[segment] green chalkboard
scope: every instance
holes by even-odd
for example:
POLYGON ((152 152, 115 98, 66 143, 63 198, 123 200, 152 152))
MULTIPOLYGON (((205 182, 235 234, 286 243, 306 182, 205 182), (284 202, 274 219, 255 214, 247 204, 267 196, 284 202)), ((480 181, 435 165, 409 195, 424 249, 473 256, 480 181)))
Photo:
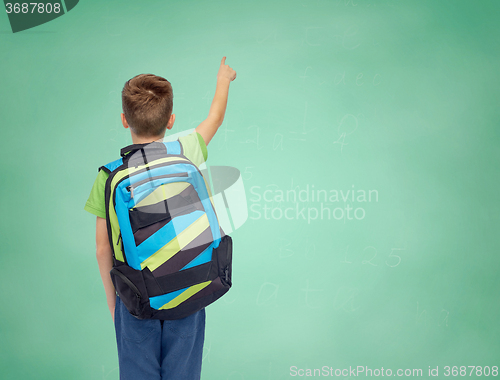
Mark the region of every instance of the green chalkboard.
POLYGON ((176 121, 171 133, 184 133, 196 127, 208 114, 221 57, 238 73, 231 85, 225 121, 208 147, 208 167, 229 166, 240 170, 243 192, 233 198, 233 288, 221 300, 208 307, 202 380, 274 380, 311 377, 342 378, 392 376, 435 378, 496 377, 500 363, 499 197, 500 138, 499 127, 500 3, 496 1, 325 0, 295 1, 171 1, 85 0, 62 17, 22 32, 12 33, 7 13, 0 17, 2 157, 1 244, 0 374, 1 379, 118 379, 118 365, 113 324, 109 314, 95 256, 95 217, 82 210, 100 166, 117 158, 120 148, 131 143, 129 132, 121 126, 121 91, 126 81, 141 72, 165 76, 173 84, 176 121))

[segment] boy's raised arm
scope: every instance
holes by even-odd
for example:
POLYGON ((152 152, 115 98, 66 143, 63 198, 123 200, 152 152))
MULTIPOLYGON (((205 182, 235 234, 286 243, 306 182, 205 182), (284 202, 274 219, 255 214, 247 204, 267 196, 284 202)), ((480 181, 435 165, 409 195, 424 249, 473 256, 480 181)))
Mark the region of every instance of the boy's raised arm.
POLYGON ((211 105, 208 117, 195 129, 203 138, 207 146, 222 123, 223 121, 226 109, 230 82, 236 78, 236 73, 232 68, 225 64, 226 57, 224 56, 222 59, 220 67, 217 76, 217 84, 214 98, 211 105))

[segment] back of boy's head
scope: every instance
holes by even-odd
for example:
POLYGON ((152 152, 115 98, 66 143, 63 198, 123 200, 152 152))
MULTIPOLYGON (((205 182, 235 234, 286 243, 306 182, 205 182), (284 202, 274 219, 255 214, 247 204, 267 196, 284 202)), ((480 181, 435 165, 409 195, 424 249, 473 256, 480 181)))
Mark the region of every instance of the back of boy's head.
POLYGON ((140 74, 127 81, 122 91, 122 106, 124 115, 131 130, 138 136, 149 137, 163 136, 168 122, 172 113, 173 105, 173 92, 172 87, 169 81, 161 77, 151 74, 140 74))

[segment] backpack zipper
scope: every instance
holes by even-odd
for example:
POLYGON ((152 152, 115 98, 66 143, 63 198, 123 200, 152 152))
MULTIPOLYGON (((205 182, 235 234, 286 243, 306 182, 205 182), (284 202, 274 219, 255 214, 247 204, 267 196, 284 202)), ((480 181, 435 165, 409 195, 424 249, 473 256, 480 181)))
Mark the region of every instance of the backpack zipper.
POLYGON ((132 281, 121 272, 115 268, 112 268, 111 272, 121 278, 123 282, 127 284, 139 300, 142 298, 142 294, 132 281))
MULTIPOLYGON (((168 166, 178 164, 187 164, 191 165, 202 175, 200 169, 196 167, 196 165, 186 157, 182 155, 179 160, 171 161, 167 163, 162 163, 150 166, 150 170, 168 166)), ((113 203, 113 208, 115 205, 115 198, 116 190, 120 183, 125 180, 130 179, 130 175, 126 175, 117 182, 112 188, 110 192, 110 198, 113 203)), ((126 164, 123 164, 113 171, 108 178, 112 183, 113 176, 117 174, 117 169, 124 166, 126 164)), ((140 174, 145 172, 145 169, 142 169, 133 174, 135 175, 140 174)), ((176 154, 171 156, 177 156, 176 154)))

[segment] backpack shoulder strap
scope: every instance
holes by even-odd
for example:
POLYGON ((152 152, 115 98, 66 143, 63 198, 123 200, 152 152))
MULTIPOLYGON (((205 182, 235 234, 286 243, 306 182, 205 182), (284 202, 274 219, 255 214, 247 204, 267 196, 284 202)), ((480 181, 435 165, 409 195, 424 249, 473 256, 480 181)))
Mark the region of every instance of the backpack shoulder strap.
POLYGON ((164 150, 164 153, 176 155, 183 155, 183 149, 182 145, 178 139, 174 141, 164 142, 155 142, 139 144, 133 144, 125 147, 121 149, 120 153, 122 158, 126 160, 128 158, 134 153, 140 150, 147 150, 145 151, 157 150, 161 151, 166 149, 166 153, 164 150))
POLYGON ((109 174, 114 170, 120 166, 123 162, 123 158, 120 158, 107 164, 103 166, 99 167, 98 171, 103 170, 107 172, 109 174))
POLYGON ((145 147, 151 143, 145 143, 143 144, 133 144, 125 147, 121 149, 120 154, 122 157, 122 158, 127 156, 127 154, 131 154, 138 150, 139 150, 145 147))
MULTIPOLYGON (((145 144, 133 144, 123 148, 120 153, 122 157, 103 166, 99 167, 98 171, 105 170, 109 174, 124 163, 124 158, 128 155, 149 145, 150 143, 145 144)), ((183 149, 182 145, 178 139, 176 140, 162 143, 165 147, 168 154, 183 155, 183 149)))
POLYGON ((167 153, 172 154, 179 155, 183 155, 183 149, 182 145, 179 140, 178 138, 177 140, 173 141, 165 142, 163 143, 165 146, 167 150, 167 153))

